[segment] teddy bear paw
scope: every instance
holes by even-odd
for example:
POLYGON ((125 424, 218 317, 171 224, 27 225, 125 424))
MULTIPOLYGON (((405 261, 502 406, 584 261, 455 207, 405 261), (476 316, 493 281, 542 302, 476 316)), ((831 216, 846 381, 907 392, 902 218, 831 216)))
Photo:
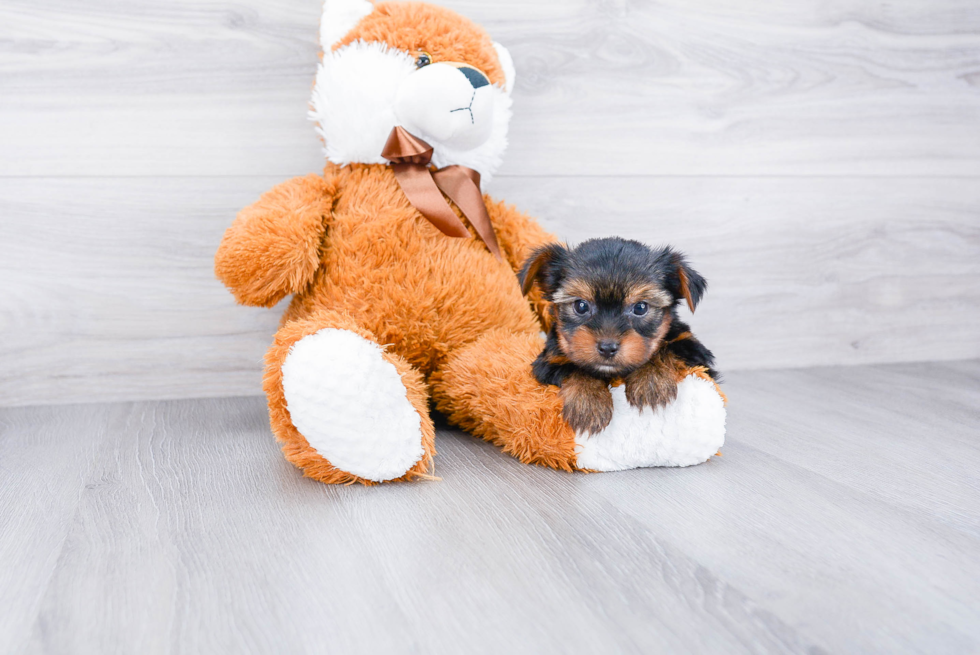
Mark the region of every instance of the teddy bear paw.
POLYGON ((399 373, 377 344, 349 330, 326 327, 294 343, 282 367, 282 383, 288 411, 294 426, 317 452, 336 468, 368 480, 379 482, 400 478, 424 456, 422 424, 421 417, 407 396, 406 388, 399 373))
POLYGON ((654 466, 688 466, 704 462, 716 453, 724 443, 726 414, 723 400, 712 382, 691 374, 678 384, 676 398, 665 406, 660 406, 655 409, 634 407, 628 400, 624 386, 612 388, 613 416, 607 427, 597 434, 576 433, 577 455, 576 465, 580 468, 601 471, 612 471, 654 466))

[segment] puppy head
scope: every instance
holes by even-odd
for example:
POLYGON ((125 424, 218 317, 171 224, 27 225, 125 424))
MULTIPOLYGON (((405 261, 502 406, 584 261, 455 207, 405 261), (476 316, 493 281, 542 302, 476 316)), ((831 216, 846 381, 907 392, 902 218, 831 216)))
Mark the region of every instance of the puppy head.
POLYGON ((546 299, 552 302, 559 344, 566 357, 576 365, 594 375, 604 377, 622 376, 643 365, 659 349, 674 317, 674 309, 682 298, 693 312, 706 288, 706 280, 688 265, 683 255, 668 247, 652 249, 637 242, 618 238, 588 240, 573 250, 556 243, 539 249, 526 262, 521 273, 521 284, 525 295, 536 282, 541 288, 546 299))
POLYGON ((368 0, 325 0, 320 33, 322 56, 311 103, 311 115, 324 142, 327 159, 336 164, 387 162, 380 154, 393 127, 400 126, 433 146, 432 164, 439 167, 457 164, 480 171, 484 185, 499 165, 505 149, 515 71, 509 53, 476 24, 450 10, 421 2, 372 2, 368 0))

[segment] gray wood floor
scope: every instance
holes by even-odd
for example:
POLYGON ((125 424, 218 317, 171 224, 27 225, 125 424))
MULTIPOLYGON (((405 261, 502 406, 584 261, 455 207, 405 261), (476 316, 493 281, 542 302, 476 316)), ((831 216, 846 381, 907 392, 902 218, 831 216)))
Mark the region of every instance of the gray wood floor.
POLYGON ((268 430, 263 398, 244 398, 7 408, 0 417, 0 653, 556 652, 885 652, 966 653, 980 650, 980 361, 731 373, 725 386, 730 398, 729 438, 721 457, 691 469, 647 469, 614 474, 572 475, 522 465, 480 441, 446 427, 438 435, 437 482, 368 488, 323 486, 305 479, 280 458, 268 430))

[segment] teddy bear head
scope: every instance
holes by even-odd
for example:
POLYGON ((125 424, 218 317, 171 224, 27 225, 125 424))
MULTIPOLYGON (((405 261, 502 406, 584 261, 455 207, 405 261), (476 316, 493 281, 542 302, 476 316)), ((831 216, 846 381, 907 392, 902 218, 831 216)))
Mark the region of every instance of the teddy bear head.
POLYGON ((499 166, 506 146, 514 71, 509 53, 476 24, 452 11, 426 3, 410 2, 372 2, 368 0, 326 0, 320 26, 321 61, 314 86, 310 114, 324 143, 327 160, 339 165, 354 163, 388 163, 380 154, 393 127, 399 126, 433 146, 432 164, 439 168, 456 164, 477 170, 485 183, 499 166))

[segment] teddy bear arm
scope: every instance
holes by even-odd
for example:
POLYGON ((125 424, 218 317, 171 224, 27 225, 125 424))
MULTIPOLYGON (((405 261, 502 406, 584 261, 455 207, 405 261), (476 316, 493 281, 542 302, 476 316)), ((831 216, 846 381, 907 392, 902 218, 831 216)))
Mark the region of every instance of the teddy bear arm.
MULTIPOLYGON (((499 242, 503 256, 517 275, 524 263, 534 250, 540 247, 557 241, 556 237, 542 228, 537 221, 514 207, 503 202, 494 201, 490 196, 485 196, 485 202, 499 242)), ((548 309, 549 303, 543 299, 539 286, 535 285, 528 295, 528 299, 545 328, 548 328, 550 321, 548 309)))
POLYGON ((271 307, 288 294, 299 291, 310 283, 319 265, 319 252, 337 193, 335 182, 312 174, 281 183, 262 195, 257 202, 242 210, 225 233, 215 257, 215 272, 241 304, 271 307))

